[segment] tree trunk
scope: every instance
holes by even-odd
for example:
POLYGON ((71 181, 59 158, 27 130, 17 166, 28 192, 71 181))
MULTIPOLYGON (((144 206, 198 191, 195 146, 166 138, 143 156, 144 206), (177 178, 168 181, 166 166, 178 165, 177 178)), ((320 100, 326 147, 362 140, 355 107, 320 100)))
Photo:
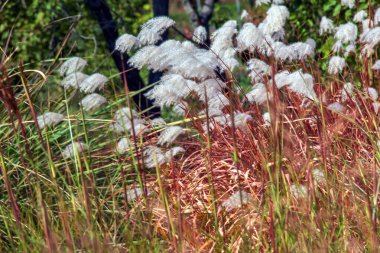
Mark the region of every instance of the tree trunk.
MULTIPOLYGON (((153 0, 153 7, 154 17, 163 16, 168 16, 169 14, 169 0, 153 0)), ((150 71, 149 76, 149 83, 151 84, 156 82, 160 80, 163 74, 162 72, 154 72, 150 71)), ((168 39, 168 33, 167 31, 161 36, 162 38, 162 40, 157 43, 156 44, 157 46, 168 39)))
MULTIPOLYGON (((128 70, 125 74, 126 79, 129 91, 136 91, 144 87, 144 83, 139 74, 138 70, 134 68, 128 64, 129 57, 128 54, 122 54, 118 51, 114 50, 116 40, 119 36, 116 23, 113 18, 110 10, 105 0, 85 0, 85 4, 99 24, 102 30, 104 37, 106 41, 108 50, 111 52, 114 61, 119 71, 122 72, 128 70)), ((133 97, 135 104, 139 106, 142 111, 152 106, 152 102, 147 99, 141 94, 133 97)), ((123 74, 121 76, 122 83, 124 82, 123 74)), ((148 113, 154 113, 153 111, 148 113)))

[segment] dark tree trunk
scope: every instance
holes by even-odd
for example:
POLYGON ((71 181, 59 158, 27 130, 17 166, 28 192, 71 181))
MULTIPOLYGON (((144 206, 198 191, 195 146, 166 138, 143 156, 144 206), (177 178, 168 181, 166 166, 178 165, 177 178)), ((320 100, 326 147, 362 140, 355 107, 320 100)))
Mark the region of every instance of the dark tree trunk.
MULTIPOLYGON (((163 16, 168 16, 169 14, 169 0, 153 0, 153 7, 154 17, 163 16)), ((162 72, 152 72, 152 70, 149 74, 149 83, 151 84, 156 82, 160 80, 163 74, 162 72)), ((163 39, 156 44, 157 46, 168 39, 168 33, 167 31, 161 36, 162 38, 163 39)))
MULTIPOLYGON (((134 68, 128 64, 129 57, 128 54, 122 54, 118 51, 114 50, 116 40, 119 36, 117 26, 113 18, 110 10, 105 0, 85 0, 85 4, 99 24, 102 30, 104 37, 106 41, 108 50, 112 53, 112 56, 117 67, 120 72, 128 70, 125 74, 129 90, 132 91, 136 91, 144 87, 144 83, 139 74, 138 70, 134 68)), ((133 97, 135 104, 139 106, 142 111, 152 106, 152 103, 141 94, 133 97)), ((124 82, 123 74, 121 76, 122 83, 124 82)), ((158 111, 150 111, 150 113, 154 113, 158 111)))

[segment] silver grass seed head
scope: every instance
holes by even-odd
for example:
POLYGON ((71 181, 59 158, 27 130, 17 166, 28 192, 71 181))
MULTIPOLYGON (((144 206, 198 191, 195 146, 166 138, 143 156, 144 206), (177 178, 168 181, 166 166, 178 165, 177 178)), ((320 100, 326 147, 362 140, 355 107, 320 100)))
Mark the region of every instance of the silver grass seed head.
POLYGON ((137 37, 137 38, 143 46, 144 45, 150 45, 154 44, 160 40, 161 40, 161 36, 167 29, 175 24, 175 21, 165 16, 159 16, 161 17, 156 17, 149 20, 145 23, 142 26, 142 28, 140 32, 137 37))
POLYGON ((38 124, 40 129, 50 126, 54 126, 58 124, 63 121, 64 117, 63 115, 58 113, 52 112, 45 112, 44 114, 37 117, 37 122, 38 124))
POLYGON ((373 70, 377 70, 375 71, 380 70, 380 60, 378 60, 373 64, 372 69, 373 70))
POLYGON ((368 87, 367 91, 370 98, 374 101, 376 101, 379 97, 379 95, 376 89, 372 87, 368 87))
POLYGON ((356 3, 355 0, 341 0, 341 4, 343 7, 347 7, 351 9, 354 8, 356 3))
POLYGON ((249 103, 254 104, 252 103, 256 103, 260 105, 266 104, 266 103, 271 97, 271 96, 268 92, 266 87, 265 84, 261 83, 256 83, 250 92, 246 94, 246 97, 249 103))
POLYGON ((373 22, 374 20, 374 25, 380 25, 380 8, 377 8, 374 15, 374 19, 373 22))
POLYGON ((337 29, 334 36, 337 40, 339 40, 343 43, 354 43, 356 40, 358 36, 358 30, 356 25, 351 22, 348 22, 348 23, 340 25, 337 29))
POLYGON ((166 128, 161 132, 159 137, 157 141, 157 144, 161 146, 165 145, 168 146, 172 144, 179 136, 184 134, 185 132, 185 131, 182 127, 178 126, 170 126, 166 128))
POLYGON ((203 26, 199 26, 194 30, 193 34, 192 39, 199 44, 201 44, 205 42, 207 38, 207 32, 205 27, 203 26))
POLYGON ((79 57, 70 57, 72 58, 68 58, 60 67, 59 72, 61 76, 65 76, 69 75, 73 73, 82 71, 85 66, 87 65, 87 61, 79 57))
POLYGON ((138 47, 140 43, 138 39, 134 36, 129 34, 123 34, 116 40, 115 45, 115 50, 116 50, 122 53, 129 53, 134 47, 138 47))
POLYGON ((62 155, 65 159, 71 158, 75 156, 76 154, 80 154, 84 152, 89 149, 88 145, 82 142, 74 142, 70 144, 66 146, 67 147, 63 150, 62 155))
POLYGON ((101 89, 104 87, 105 83, 107 83, 109 79, 105 76, 101 74, 97 73, 93 74, 84 80, 80 85, 80 91, 86 93, 92 93, 97 89, 101 89))
POLYGON ((152 145, 146 147, 143 152, 144 159, 144 163, 147 168, 155 168, 157 165, 158 167, 166 163, 166 160, 165 155, 162 150, 162 149, 156 146, 152 146, 152 145))
POLYGON ((79 103, 83 108, 84 111, 91 111, 96 109, 100 107, 107 102, 107 99, 104 97, 96 93, 92 93, 83 98, 79 103))
POLYGON ((367 18, 368 16, 367 12, 363 10, 361 10, 357 12, 354 16, 353 21, 358 23, 361 22, 367 18))
POLYGON ((68 75, 62 80, 61 85, 64 89, 68 89, 71 87, 75 89, 77 89, 82 82, 87 78, 89 77, 89 76, 81 72, 75 72, 68 75))
POLYGON ((322 35, 326 33, 329 34, 331 34, 335 30, 334 26, 333 21, 325 16, 323 16, 320 22, 320 28, 319 32, 321 36, 322 35))
POLYGON ((238 191, 234 193, 222 203, 222 207, 228 212, 229 212, 235 209, 240 208, 244 205, 245 205, 253 201, 253 197, 248 193, 245 191, 238 191))
POLYGON ((341 57, 337 56, 334 56, 330 58, 328 69, 328 73, 334 75, 341 73, 346 65, 345 59, 341 57))
POLYGON ((339 102, 335 102, 333 103, 328 105, 327 108, 329 110, 332 112, 337 113, 344 113, 345 111, 345 107, 341 104, 339 102))
POLYGON ((290 186, 290 193, 292 196, 293 197, 297 199, 304 198, 306 197, 308 192, 306 186, 302 185, 296 185, 294 184, 290 186))
POLYGON ((125 154, 131 147, 130 144, 130 140, 128 138, 125 137, 121 138, 118 142, 116 147, 116 151, 121 154, 125 154))

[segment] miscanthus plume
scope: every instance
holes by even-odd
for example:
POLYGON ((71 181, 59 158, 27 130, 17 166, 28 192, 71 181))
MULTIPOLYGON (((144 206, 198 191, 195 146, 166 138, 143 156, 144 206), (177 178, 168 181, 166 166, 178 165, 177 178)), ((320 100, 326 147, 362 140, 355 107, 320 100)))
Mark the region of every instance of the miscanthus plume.
POLYGON ((346 65, 345 59, 341 57, 338 56, 334 56, 330 59, 328 69, 328 73, 335 75, 342 72, 344 68, 346 65))
POLYGON ((82 142, 74 142, 71 144, 67 145, 65 149, 63 150, 62 155, 63 157, 67 159, 73 157, 77 154, 79 155, 85 151, 89 149, 88 145, 82 142))
POLYGON ((245 95, 247 99, 250 103, 265 104, 270 96, 271 96, 268 92, 266 87, 265 84, 261 83, 256 83, 258 84, 255 84, 250 92, 245 95))
POLYGON ((327 33, 329 34, 333 32, 335 28, 332 20, 324 16, 323 16, 320 23, 320 31, 319 29, 320 35, 327 33))
POLYGON ((116 148, 116 151, 121 154, 125 154, 130 148, 131 147, 130 144, 130 140, 128 138, 124 137, 122 138, 118 141, 116 148))
POLYGON ((193 41, 197 42, 197 43, 201 44, 205 42, 207 38, 207 32, 205 27, 203 26, 199 26, 194 30, 193 34, 193 38, 192 36, 193 41))
POLYGON ((61 86, 65 89, 69 89, 70 87, 76 89, 77 89, 82 82, 89 76, 81 72, 75 72, 66 76, 61 82, 61 86))
POLYGON ((342 6, 347 7, 351 9, 355 7, 355 0, 341 0, 341 4, 342 6))
POLYGON ((358 23, 364 21, 368 16, 367 12, 363 10, 359 10, 361 11, 358 11, 355 15, 353 19, 353 21, 358 23))
POLYGON ((335 34, 334 36, 335 38, 343 43, 354 43, 357 38, 358 34, 358 30, 356 25, 351 22, 348 22, 348 23, 340 25, 337 29, 335 34))
POLYGON ((86 93, 92 93, 97 89, 102 89, 104 86, 106 82, 108 82, 109 79, 105 76, 101 74, 97 73, 93 74, 84 80, 80 85, 80 91, 86 93))
POLYGON ((222 203, 222 207, 228 212, 241 207, 244 205, 248 204, 248 203, 253 201, 253 197, 250 194, 245 191, 238 191, 234 193, 222 203))
POLYGON ((378 60, 373 64, 372 69, 373 70, 380 70, 380 60, 378 60))
POLYGON ((157 141, 157 144, 162 146, 165 145, 169 146, 170 145, 181 135, 183 135, 185 132, 183 128, 178 126, 172 126, 165 128, 161 133, 157 141))
POLYGON ((161 17, 156 17, 149 20, 141 26, 143 27, 137 37, 141 44, 146 45, 146 44, 150 45, 155 43, 161 40, 161 36, 167 29, 175 24, 175 21, 165 16, 159 16, 161 17))
POLYGON ((374 25, 379 25, 380 23, 380 8, 377 8, 375 12, 374 19, 373 17, 374 25))
POLYGON ((68 59, 63 63, 62 64, 59 70, 60 75, 62 76, 66 76, 79 71, 82 71, 85 66, 87 65, 87 61, 79 57, 72 57, 68 59))
POLYGON ((135 36, 128 34, 123 34, 116 40, 115 45, 115 50, 119 51, 122 53, 129 52, 135 47, 139 46, 140 42, 139 41, 135 36))
POLYGON ((93 93, 88 95, 81 100, 79 104, 83 107, 83 110, 88 111, 90 111, 98 108, 107 102, 106 98, 96 93, 93 93))
POLYGON ((52 112, 47 112, 37 117, 37 122, 39 126, 41 129, 50 126, 54 126, 58 124, 63 121, 64 117, 63 115, 58 113, 52 112))

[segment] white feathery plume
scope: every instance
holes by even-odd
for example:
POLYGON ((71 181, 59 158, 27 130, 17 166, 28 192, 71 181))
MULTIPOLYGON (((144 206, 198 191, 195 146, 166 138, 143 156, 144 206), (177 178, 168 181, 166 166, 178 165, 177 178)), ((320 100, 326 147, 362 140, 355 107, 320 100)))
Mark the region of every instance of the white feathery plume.
POLYGON ((380 42, 380 27, 374 27, 376 28, 369 29, 365 32, 361 34, 360 39, 361 42, 366 44, 373 48, 380 42))
POLYGON ((357 12, 354 16, 353 21, 358 23, 361 22, 367 18, 368 16, 367 12, 363 10, 361 10, 357 12))
POLYGON ((310 74, 304 73, 303 74, 301 70, 299 70, 292 73, 287 76, 287 81, 286 81, 289 85, 289 89, 314 101, 318 101, 317 95, 316 94, 313 88, 314 84, 313 78, 310 74))
POLYGON ((346 65, 345 59, 341 57, 337 56, 333 56, 333 58, 332 56, 329 62, 328 71, 329 74, 337 75, 335 74, 341 73, 346 65))
POLYGON ((182 127, 178 126, 171 126, 166 128, 162 131, 157 141, 157 144, 161 146, 166 144, 168 146, 172 144, 179 136, 185 133, 185 131, 182 127))
POLYGON ((145 46, 139 50, 129 59, 128 63, 132 65, 134 67, 138 69, 140 69, 144 66, 148 64, 151 59, 152 56, 157 49, 157 46, 145 46))
POLYGON ((84 80, 80 85, 80 91, 86 93, 92 93, 97 89, 102 89, 104 86, 106 82, 108 82, 109 79, 105 76, 101 74, 97 73, 93 74, 84 80))
POLYGON ((271 116, 269 112, 266 112, 262 115, 264 123, 265 126, 269 126, 271 123, 271 116))
POLYGON ((270 77, 271 71, 270 66, 264 62, 258 59, 252 58, 247 62, 248 68, 251 72, 249 75, 254 82, 264 81, 263 77, 267 75, 269 75, 270 77))
POLYGON ((270 4, 271 0, 256 0, 255 3, 256 7, 260 6, 264 4, 270 4))
POLYGON ((223 110, 224 107, 229 105, 230 103, 230 102, 226 96, 225 96, 221 93, 217 94, 213 95, 215 96, 209 97, 208 98, 208 114, 210 117, 219 116, 223 114, 222 110, 223 110))
POLYGON ((374 26, 374 25, 373 21, 368 18, 362 21, 362 28, 363 32, 361 33, 363 33, 367 32, 370 28, 374 26))
POLYGON ((362 48, 361 53, 362 56, 368 58, 372 57, 371 56, 374 52, 374 47, 369 44, 365 44, 362 48))
POLYGON ((163 152, 160 147, 154 146, 147 146, 143 152, 144 158, 144 163, 147 168, 155 168, 156 166, 160 166, 166 162, 165 154, 163 152))
POLYGON ((323 16, 320 23, 320 31, 319 29, 320 35, 326 34, 324 33, 331 34, 335 30, 334 26, 333 21, 325 16, 323 16))
POLYGON ((133 48, 139 46, 139 41, 135 36, 128 34, 123 34, 116 40, 115 45, 115 50, 119 51, 122 53, 130 52, 133 48))
POLYGON ((273 0, 272 3, 273 4, 277 5, 281 5, 285 3, 285 1, 283 0, 273 0))
POLYGON ((345 107, 341 104, 339 102, 335 102, 333 103, 328 105, 327 108, 329 110, 336 113, 343 113, 345 111, 345 107))
POLYGON ((265 38, 261 31, 254 24, 250 23, 245 23, 242 28, 239 32, 236 38, 237 43, 237 47, 239 51, 249 50, 253 52, 255 48, 259 47, 264 43, 266 43, 265 38))
POLYGON ((289 16, 289 12, 287 8, 285 6, 281 5, 273 5, 267 10, 267 15, 263 22, 259 25, 259 30, 260 28, 262 32, 267 35, 272 35, 272 33, 282 30, 289 16))
POLYGON ((143 133, 147 130, 145 124, 144 120, 140 119, 138 113, 132 109, 132 110, 128 107, 124 107, 115 112, 114 121, 111 125, 111 126, 116 133, 121 133, 127 131, 130 133, 134 133, 132 131, 132 126, 134 129, 136 134, 138 135, 143 133), (132 117, 133 119, 133 126, 132 123, 132 117))
POLYGON ((226 48, 222 54, 223 55, 219 55, 220 59, 219 58, 220 66, 221 66, 223 70, 228 70, 233 71, 236 67, 240 65, 238 60, 235 58, 236 52, 237 51, 233 48, 226 48))
POLYGON ((343 49, 343 45, 341 41, 339 40, 335 42, 332 48, 332 50, 334 53, 338 53, 342 51, 343 49))
POLYGON ((151 122, 152 126, 156 127, 160 127, 165 126, 167 125, 166 121, 162 118, 160 117, 158 117, 151 120, 151 122))
POLYGON ((374 25, 380 25, 380 8, 377 8, 374 15, 374 21, 373 19, 374 25))
POLYGON ((181 116, 185 116, 186 112, 187 107, 188 109, 188 104, 185 102, 181 102, 183 103, 178 103, 174 105, 172 109, 177 115, 181 116))
POLYGON ((216 96, 220 93, 225 89, 227 88, 227 85, 222 80, 215 78, 217 79, 207 79, 203 81, 196 87, 195 91, 199 98, 202 102, 206 102, 206 95, 208 99, 209 100, 216 96))
POLYGON ((325 175, 324 174, 322 170, 318 169, 314 169, 312 172, 314 182, 315 186, 320 185, 325 185, 326 183, 325 175))
POLYGON ((68 58, 60 67, 59 72, 61 76, 66 76, 71 74, 75 72, 79 72, 83 70, 83 68, 87 65, 87 61, 79 57, 70 57, 72 58, 68 58))
POLYGON ((244 205, 248 204, 248 203, 253 201, 253 198, 250 194, 245 191, 238 191, 234 193, 229 197, 229 198, 224 201, 223 200, 222 207, 228 212, 229 212, 237 208, 240 208, 244 205))
POLYGON ((335 34, 334 37, 338 40, 339 40, 343 43, 350 43, 348 42, 354 43, 357 38, 358 34, 358 30, 356 25, 351 22, 348 22, 348 23, 340 25, 337 29, 335 34))
POLYGON ((373 70, 380 70, 380 60, 378 60, 374 63, 376 64, 373 64, 372 69, 373 70))
MULTIPOLYGON (((248 123, 248 122, 253 120, 252 116, 246 113, 237 112, 235 113, 234 114, 234 124, 235 128, 237 128, 243 131, 245 131, 249 130, 248 123)), ((227 120, 229 126, 232 127, 232 120, 230 116, 231 115, 228 115, 227 120)))
POLYGON ((341 98, 343 102, 347 101, 354 93, 354 85, 353 87, 352 83, 346 83, 341 91, 341 98))
POLYGON ((355 54, 355 52, 356 48, 354 44, 352 44, 348 45, 345 49, 344 56, 347 57, 351 54, 355 54))
POLYGON ((310 45, 306 43, 301 42, 297 42, 288 46, 290 51, 293 51, 293 57, 294 57, 299 60, 301 60, 314 55, 314 48, 310 45))
POLYGON ((372 103, 372 104, 375 114, 378 114, 380 107, 380 103, 376 101, 372 103))
POLYGON ((68 89, 71 87, 77 89, 82 82, 89 76, 81 72, 76 72, 68 75, 62 80, 61 85, 64 89, 68 89))
POLYGON ((315 50, 317 45, 315 40, 311 38, 309 38, 304 42, 307 44, 313 49, 313 52, 315 50))
POLYGON ((266 103, 269 97, 269 100, 271 96, 268 92, 266 88, 265 84, 261 83, 256 83, 258 84, 255 84, 250 92, 246 94, 247 100, 251 103, 256 103, 261 105, 266 103))
POLYGON ((369 96, 372 100, 376 101, 378 99, 379 95, 376 89, 371 87, 370 86, 367 90, 369 96))
POLYGON ((290 192, 293 197, 297 199, 306 197, 307 196, 307 192, 308 192, 306 187, 302 185, 294 185, 294 184, 290 186, 290 192))
POLYGON ((201 44, 205 42, 207 38, 207 32, 205 27, 203 26, 199 26, 194 30, 193 34, 192 39, 199 44, 201 44))
POLYGON ((145 44, 151 45, 161 40, 161 36, 167 29, 175 24, 175 21, 165 16, 159 16, 161 17, 156 17, 149 20, 145 23, 142 26, 142 28, 140 32, 137 37, 137 39, 142 43, 140 44, 147 45, 145 44))
MULTIPOLYGON (((126 191, 126 197, 128 202, 132 202, 136 200, 138 198, 142 196, 144 192, 143 191, 140 187, 136 187, 132 188, 126 191)), ((148 189, 148 196, 151 193, 148 189)))
POLYGON ((131 147, 130 144, 130 140, 128 138, 124 137, 120 139, 117 144, 116 151, 121 154, 125 154, 130 148, 131 147))
POLYGON ((286 61, 291 61, 295 59, 296 59, 297 56, 295 51, 293 51, 291 46, 288 46, 281 42, 275 42, 272 46, 272 47, 274 50, 274 55, 277 60, 286 61))
POLYGON ((351 9, 355 7, 355 0, 341 0, 341 5, 344 7, 345 6, 351 9))
POLYGON ((185 149, 181 147, 174 147, 166 151, 164 157, 165 155, 165 159, 168 163, 169 162, 173 159, 172 158, 177 156, 177 155, 185 153, 185 149))
POLYGON ((285 30, 286 29, 282 28, 281 29, 273 33, 272 34, 271 36, 274 41, 284 41, 285 37, 285 30))
POLYGON ((58 113, 52 112, 45 112, 44 114, 37 117, 37 122, 40 129, 44 128, 48 126, 54 126, 63 121, 64 117, 63 115, 58 113))
POLYGON ((156 86, 145 94, 146 97, 152 100, 154 100, 154 104, 160 106, 161 108, 175 104, 180 103, 182 99, 189 95, 191 91, 196 89, 197 85, 194 81, 186 79, 182 76, 177 74, 166 74, 160 79, 160 84, 156 86))
POLYGON ((230 20, 226 22, 218 29, 211 35, 211 40, 212 42, 211 47, 211 51, 213 52, 217 55, 221 56, 223 55, 225 50, 233 47, 233 38, 237 31, 236 27, 238 23, 234 20, 230 20))
POLYGON ((71 144, 67 145, 65 149, 63 150, 62 155, 63 157, 67 159, 73 157, 74 157, 75 154, 79 154, 84 152, 85 151, 89 149, 88 145, 82 142, 74 142, 71 144))
POLYGON ((277 88, 280 89, 285 86, 289 84, 288 76, 290 75, 290 72, 286 70, 277 73, 274 78, 277 88))
POLYGON ((250 19, 250 15, 249 14, 244 8, 243 10, 240 17, 241 20, 246 20, 250 19))
POLYGON ((81 105, 85 111, 90 111, 98 108, 107 102, 106 98, 96 93, 92 93, 83 98, 80 102, 79 105, 81 105))

